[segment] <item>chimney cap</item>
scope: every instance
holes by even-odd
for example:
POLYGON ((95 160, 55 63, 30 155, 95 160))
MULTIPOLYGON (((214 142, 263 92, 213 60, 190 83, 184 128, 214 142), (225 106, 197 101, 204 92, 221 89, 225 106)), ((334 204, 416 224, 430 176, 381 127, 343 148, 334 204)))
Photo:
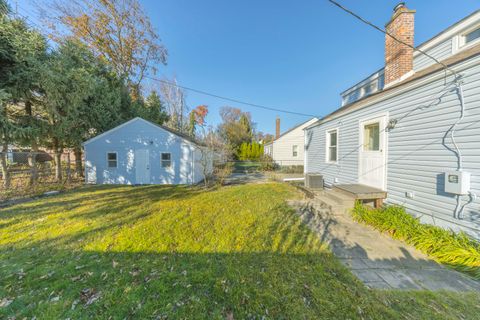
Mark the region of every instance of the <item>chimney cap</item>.
POLYGON ((395 12, 401 8, 406 7, 405 2, 401 2, 399 3, 394 7, 393 11, 395 12))

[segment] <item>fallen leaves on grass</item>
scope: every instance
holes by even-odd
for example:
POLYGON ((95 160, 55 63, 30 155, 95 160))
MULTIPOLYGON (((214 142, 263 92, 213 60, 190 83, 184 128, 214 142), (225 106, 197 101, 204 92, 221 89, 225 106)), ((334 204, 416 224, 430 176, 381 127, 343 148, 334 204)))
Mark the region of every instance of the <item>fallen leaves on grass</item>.
POLYGON ((8 307, 14 300, 15 299, 6 298, 2 298, 4 299, 0 300, 0 308, 4 307, 8 307))
POLYGON ((86 288, 82 290, 80 296, 81 301, 83 302, 85 306, 89 306, 90 305, 99 299, 101 295, 101 293, 96 291, 94 288, 86 288))

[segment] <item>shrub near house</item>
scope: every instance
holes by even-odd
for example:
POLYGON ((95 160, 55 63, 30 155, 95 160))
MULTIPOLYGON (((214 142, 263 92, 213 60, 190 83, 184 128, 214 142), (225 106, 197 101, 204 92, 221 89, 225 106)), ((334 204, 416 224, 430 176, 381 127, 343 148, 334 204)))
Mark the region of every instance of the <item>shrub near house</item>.
POLYGON ((381 231, 389 233, 393 237, 404 241, 427 254, 439 262, 452 267, 460 271, 466 272, 474 276, 475 278, 480 279, 480 243, 470 238, 465 233, 455 233, 435 226, 420 223, 419 219, 415 218, 407 213, 403 207, 395 206, 390 206, 378 209, 372 209, 357 203, 353 211, 353 215, 355 219, 373 226, 381 231))

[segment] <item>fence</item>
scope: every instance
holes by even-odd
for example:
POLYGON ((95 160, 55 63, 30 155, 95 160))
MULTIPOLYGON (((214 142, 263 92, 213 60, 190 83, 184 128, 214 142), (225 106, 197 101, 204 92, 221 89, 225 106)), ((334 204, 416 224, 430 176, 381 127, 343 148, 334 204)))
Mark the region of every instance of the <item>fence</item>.
POLYGON ((38 195, 48 191, 57 190, 65 190, 83 184, 83 169, 84 163, 82 158, 76 159, 73 152, 66 152, 59 154, 43 151, 36 152, 22 151, 10 151, 6 152, 0 152, 0 202, 10 199, 38 195), (58 160, 58 167, 56 159, 58 160))
POLYGON ((303 174, 304 170, 304 164, 303 160, 274 160, 267 161, 262 160, 258 161, 238 161, 230 162, 233 168, 233 172, 238 173, 270 172, 290 174, 303 174))

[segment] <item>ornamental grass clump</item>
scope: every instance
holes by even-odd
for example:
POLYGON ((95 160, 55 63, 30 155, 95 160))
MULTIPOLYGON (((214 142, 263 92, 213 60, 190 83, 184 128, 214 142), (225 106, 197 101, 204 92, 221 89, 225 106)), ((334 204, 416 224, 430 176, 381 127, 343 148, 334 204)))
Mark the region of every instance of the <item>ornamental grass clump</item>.
POLYGON ((404 241, 420 250, 439 262, 471 275, 477 279, 480 279, 480 243, 472 239, 463 232, 458 233, 435 226, 420 223, 419 219, 414 217, 407 213, 403 207, 397 206, 388 206, 377 209, 368 208, 360 203, 357 203, 352 213, 355 219, 370 225, 383 232, 387 233, 394 238, 404 241))

